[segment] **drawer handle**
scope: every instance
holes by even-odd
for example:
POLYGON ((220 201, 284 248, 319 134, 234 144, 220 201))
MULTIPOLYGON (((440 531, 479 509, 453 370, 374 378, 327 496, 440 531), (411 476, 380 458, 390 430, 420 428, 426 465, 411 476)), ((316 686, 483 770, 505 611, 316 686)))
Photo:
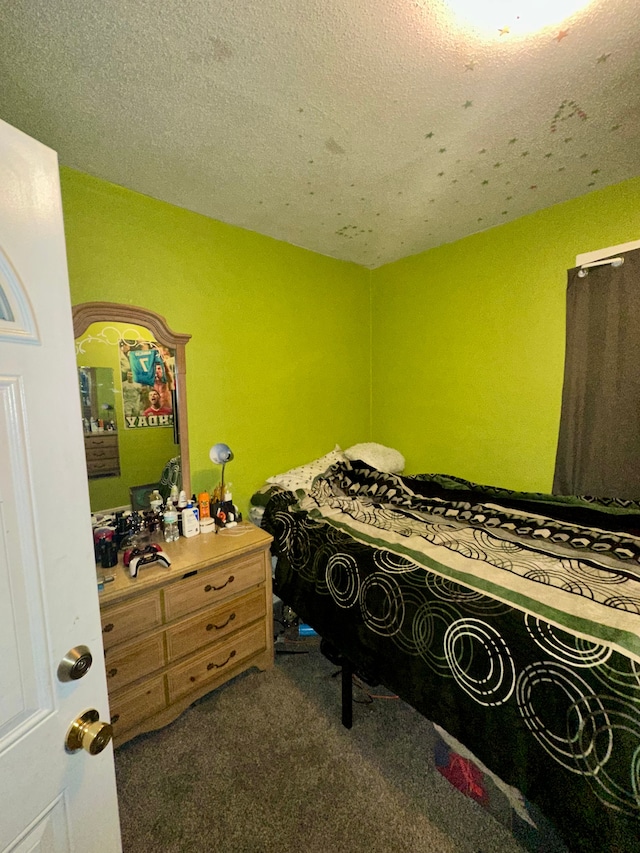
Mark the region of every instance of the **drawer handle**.
POLYGON ((209 631, 214 630, 212 629, 220 630, 227 626, 228 624, 236 618, 235 612, 232 612, 227 620, 221 625, 217 625, 210 623, 206 625, 206 630, 209 631))
POLYGON ((232 574, 225 583, 220 586, 212 586, 211 584, 207 584, 204 588, 205 592, 213 591, 217 591, 223 589, 230 583, 236 580, 232 574))
POLYGON ((112 725, 115 725, 118 721, 120 717, 120 715, 116 713, 111 717, 110 721, 112 725))
POLYGON ((112 669, 108 670, 107 675, 109 678, 113 677, 117 674, 118 670, 117 668, 110 668, 112 669))
POLYGON ((236 655, 236 651, 232 649, 227 659, 223 663, 219 664, 212 663, 212 662, 207 665, 207 670, 211 670, 215 668, 222 668, 236 655))
POLYGON ((103 629, 103 632, 106 633, 113 631, 114 625, 113 623, 108 623, 110 624, 105 625, 103 629))

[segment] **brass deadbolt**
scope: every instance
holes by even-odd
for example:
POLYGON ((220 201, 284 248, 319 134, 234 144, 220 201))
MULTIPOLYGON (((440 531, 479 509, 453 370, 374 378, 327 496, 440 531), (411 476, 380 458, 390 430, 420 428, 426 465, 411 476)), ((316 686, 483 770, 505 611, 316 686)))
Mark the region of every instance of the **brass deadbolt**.
POLYGON ((75 752, 83 748, 93 756, 102 752, 112 739, 113 731, 111 724, 99 721, 99 712, 94 709, 89 709, 76 719, 68 730, 65 741, 65 747, 68 752, 75 752))

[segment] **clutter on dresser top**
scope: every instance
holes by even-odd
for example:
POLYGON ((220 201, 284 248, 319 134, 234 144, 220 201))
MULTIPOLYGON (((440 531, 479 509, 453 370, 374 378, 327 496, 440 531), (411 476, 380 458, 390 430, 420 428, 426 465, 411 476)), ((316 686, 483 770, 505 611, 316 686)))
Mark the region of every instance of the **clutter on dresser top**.
POLYGON ((185 492, 173 487, 165 502, 157 488, 149 493, 149 507, 138 511, 125 506, 92 514, 92 524, 95 558, 98 570, 98 586, 99 590, 114 579, 114 573, 109 571, 118 565, 120 554, 124 567, 132 578, 137 577, 140 570, 149 565, 170 567, 171 561, 164 547, 165 543, 177 541, 182 537, 186 538, 236 527, 243 517, 233 502, 232 495, 227 485, 223 494, 216 489, 210 494, 204 490, 188 499, 185 492))

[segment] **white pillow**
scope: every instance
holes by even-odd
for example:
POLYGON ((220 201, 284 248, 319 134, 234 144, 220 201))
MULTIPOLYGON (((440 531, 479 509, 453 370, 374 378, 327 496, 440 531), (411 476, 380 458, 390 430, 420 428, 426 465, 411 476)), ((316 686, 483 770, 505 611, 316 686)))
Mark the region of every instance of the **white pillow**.
POLYGON ((314 478, 320 474, 324 473, 329 467, 337 462, 345 461, 345 456, 337 444, 335 449, 327 454, 307 464, 291 469, 285 473, 268 478, 267 482, 271 484, 278 485, 287 490, 294 492, 299 489, 306 491, 310 490, 314 478))
POLYGON ((377 443, 361 443, 353 446, 344 451, 344 455, 350 460, 360 460, 382 472, 389 473, 400 473, 404 470, 405 464, 405 460, 402 454, 396 450, 377 443))

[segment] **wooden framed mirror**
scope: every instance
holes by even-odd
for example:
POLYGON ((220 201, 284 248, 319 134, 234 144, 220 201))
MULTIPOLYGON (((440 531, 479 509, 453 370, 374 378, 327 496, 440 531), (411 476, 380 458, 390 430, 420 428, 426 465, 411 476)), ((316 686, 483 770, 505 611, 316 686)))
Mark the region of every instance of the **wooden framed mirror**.
MULTIPOLYGON (((190 495, 189 441, 186 396, 186 363, 185 348, 192 335, 174 332, 163 317, 150 309, 124 304, 105 302, 88 302, 72 306, 73 324, 79 374, 92 509, 95 512, 123 504, 122 495, 130 489, 140 489, 145 479, 150 484, 158 480, 165 464, 169 461, 166 449, 158 450, 158 458, 147 465, 149 472, 146 476, 119 463, 127 459, 126 436, 134 434, 136 426, 173 426, 172 430, 147 430, 147 435, 164 433, 173 448, 173 457, 179 456, 181 487, 190 495), (141 401, 138 418, 131 417, 136 411, 124 409, 125 381, 131 381, 131 375, 125 376, 130 364, 140 370, 147 361, 140 352, 135 363, 131 352, 140 348, 151 350, 158 364, 162 363, 157 352, 165 353, 171 365, 171 376, 166 388, 171 386, 171 400, 164 409, 154 396, 152 381, 138 374, 131 386, 137 385, 141 401), (98 396, 88 387, 83 391, 83 377, 94 375, 95 364, 83 364, 96 358, 95 351, 99 353, 98 361, 107 360, 115 365, 115 396, 117 408, 111 419, 89 418, 90 404, 98 396), (89 461, 90 447, 96 439, 99 443, 113 445, 117 463, 93 466, 89 461), (142 406, 152 404, 160 408, 143 410, 142 406), (121 499, 111 501, 105 496, 113 494, 121 499), (148 414, 157 410, 159 418, 148 414), (103 501, 106 506, 94 506, 103 501), (162 414, 171 411, 169 418, 162 414)), ((142 431, 138 428, 138 441, 142 431)), ((134 452, 127 455, 141 456, 134 452)))

